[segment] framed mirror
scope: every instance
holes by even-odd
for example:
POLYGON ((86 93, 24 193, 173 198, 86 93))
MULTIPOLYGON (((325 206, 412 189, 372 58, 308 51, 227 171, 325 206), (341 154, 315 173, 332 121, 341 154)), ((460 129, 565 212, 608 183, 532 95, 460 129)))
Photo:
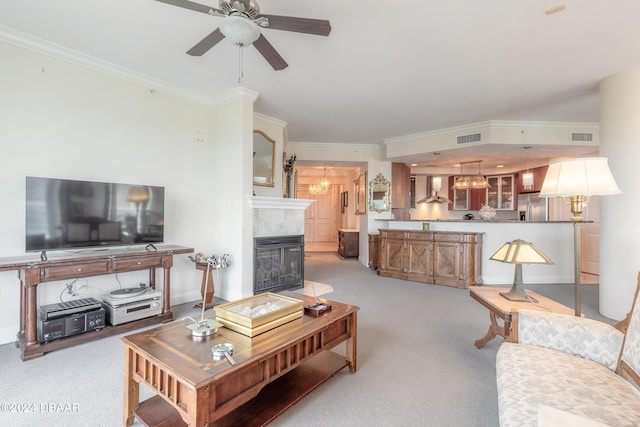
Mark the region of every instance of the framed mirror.
POLYGON ((365 172, 359 176, 357 180, 354 181, 354 192, 355 196, 354 213, 358 215, 366 214, 367 210, 366 197, 367 199, 367 172, 365 172))
POLYGON ((253 135, 253 184, 259 186, 274 187, 275 161, 275 141, 269 137, 263 132, 259 130, 254 130, 253 135))
POLYGON ((376 212, 385 212, 390 210, 390 202, 391 190, 389 181, 380 173, 369 183, 369 210, 376 212))

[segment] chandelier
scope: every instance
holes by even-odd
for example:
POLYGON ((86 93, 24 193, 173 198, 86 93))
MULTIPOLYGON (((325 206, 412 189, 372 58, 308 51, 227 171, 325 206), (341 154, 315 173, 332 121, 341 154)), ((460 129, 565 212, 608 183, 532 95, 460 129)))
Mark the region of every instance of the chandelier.
POLYGON ((327 193, 330 187, 330 183, 327 178, 326 175, 326 166, 323 171, 323 176, 319 184, 314 184, 310 185, 310 193, 313 194, 319 194, 323 195, 327 193))
POLYGON ((491 188, 491 186, 481 172, 480 167, 481 160, 476 161, 462 162, 460 164, 461 170, 461 174, 456 180, 454 184, 451 188, 455 190, 472 189, 484 189, 491 188), (463 172, 463 165, 468 164, 472 164, 477 162, 478 166, 478 174, 464 175, 463 172))

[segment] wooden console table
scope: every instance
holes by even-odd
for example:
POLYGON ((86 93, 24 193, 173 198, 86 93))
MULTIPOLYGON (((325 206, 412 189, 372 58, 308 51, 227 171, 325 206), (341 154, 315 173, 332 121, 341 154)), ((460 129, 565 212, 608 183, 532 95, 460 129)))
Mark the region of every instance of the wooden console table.
POLYGON ((443 285, 461 288, 482 284, 482 233, 470 232, 402 230, 379 229, 379 262, 378 275, 386 277, 391 277, 426 283, 443 285))
POLYGON ((545 311, 556 313, 574 315, 574 310, 539 294, 530 290, 526 290, 526 293, 537 300, 537 303, 521 302, 515 302, 507 299, 500 295, 500 292, 508 292, 510 288, 482 287, 470 287, 470 296, 489 310, 490 324, 488 331, 484 337, 473 342, 477 348, 481 348, 487 343, 497 336, 501 336, 505 339, 511 334, 511 319, 513 310, 524 309, 530 310, 545 311), (501 318, 503 322, 502 327, 498 323, 497 318, 501 318))
MULTIPOLYGON (((193 338, 183 323, 178 322, 120 338, 125 346, 124 373, 124 426, 130 426, 136 416, 147 426, 190 426, 195 427, 248 426, 262 426, 272 420, 347 365, 352 374, 356 371, 357 307, 332 301, 321 300, 332 304, 332 310, 318 317, 307 315, 251 338, 226 328, 220 328, 219 333, 205 338, 193 338), (225 359, 217 361, 213 359, 211 349, 214 344, 229 343, 234 345, 233 357, 238 364, 234 367, 225 359), (139 385, 142 381, 157 395, 139 403, 139 385), (346 355, 342 356, 330 350, 346 340, 346 355)), ((314 298, 288 292, 285 295, 305 300, 305 304, 314 304, 314 298)))
POLYGON ((8 258, 0 258, 0 271, 17 270, 20 283, 20 329, 17 335, 16 345, 20 348, 22 360, 28 360, 43 356, 44 353, 156 323, 169 321, 174 318, 170 308, 170 270, 173 265, 173 255, 193 252, 192 248, 168 245, 159 245, 156 251, 148 251, 143 248, 129 249, 118 249, 70 254, 50 254, 47 260, 41 260, 40 255, 8 258), (163 295, 163 312, 159 315, 115 326, 107 326, 102 329, 44 343, 37 342, 37 319, 38 313, 37 288, 40 283, 135 271, 149 270, 149 286, 155 288, 155 268, 164 268, 163 295))

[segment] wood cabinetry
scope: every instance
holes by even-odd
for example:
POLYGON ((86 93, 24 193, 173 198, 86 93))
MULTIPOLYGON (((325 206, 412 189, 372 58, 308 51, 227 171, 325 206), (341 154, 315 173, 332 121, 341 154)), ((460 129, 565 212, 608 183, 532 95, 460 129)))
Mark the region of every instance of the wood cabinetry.
POLYGON ((399 230, 380 230, 379 241, 379 263, 378 274, 382 276, 399 278, 407 280, 465 288, 471 285, 482 285, 481 269, 482 257, 482 233, 399 230))
POLYGON ((487 180, 491 187, 491 188, 486 189, 486 204, 491 207, 497 210, 511 210, 515 209, 514 196, 514 175, 502 175, 498 176, 491 176, 487 177, 487 180))
POLYGON ((157 323, 174 320, 170 307, 170 270, 173 265, 173 255, 178 254, 192 253, 194 249, 177 246, 162 246, 152 253, 143 249, 133 250, 112 250, 99 253, 64 255, 57 257, 50 256, 48 260, 44 261, 32 256, 0 259, 0 271, 18 270, 20 281, 20 328, 17 339, 17 345, 20 349, 22 359, 27 360, 39 357, 47 352, 157 323), (37 342, 37 314, 39 306, 37 300, 38 286, 46 282, 73 279, 110 274, 144 270, 149 270, 149 286, 154 289, 156 284, 155 268, 163 268, 164 273, 162 303, 163 309, 162 314, 114 326, 108 326, 102 329, 44 343, 37 342))
POLYGON ((539 192, 541 189, 548 169, 548 165, 539 167, 528 170, 533 174, 534 184, 533 188, 525 190, 522 183, 522 174, 527 171, 521 171, 516 175, 515 180, 515 187, 517 194, 533 192, 539 192))
POLYGON ((359 257, 359 230, 342 229, 338 229, 338 254, 344 258, 351 257, 359 257))
POLYGON ((379 234, 369 234, 368 237, 369 261, 369 268, 374 269, 378 269, 379 261, 379 234))
POLYGON ((392 188, 391 194, 392 202, 391 207, 395 219, 410 219, 410 211, 411 196, 410 192, 411 184, 411 179, 410 168, 406 165, 402 163, 392 163, 392 178, 391 182, 392 188))

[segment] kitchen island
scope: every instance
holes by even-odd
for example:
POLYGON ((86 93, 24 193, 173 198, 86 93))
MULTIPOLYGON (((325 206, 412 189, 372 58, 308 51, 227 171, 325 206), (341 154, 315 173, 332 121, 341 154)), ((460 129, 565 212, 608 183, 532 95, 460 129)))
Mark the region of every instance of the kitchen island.
POLYGON ((490 260, 491 256, 506 242, 518 239, 522 239, 533 243, 555 263, 551 265, 524 265, 524 272, 525 284, 539 284, 574 283, 574 270, 573 223, 569 221, 470 220, 458 220, 454 219, 440 220, 410 220, 376 219, 375 222, 378 229, 395 230, 423 230, 423 224, 428 222, 430 231, 439 231, 477 233, 482 233, 482 252, 481 267, 483 283, 490 285, 509 285, 513 284, 515 265, 490 260))

